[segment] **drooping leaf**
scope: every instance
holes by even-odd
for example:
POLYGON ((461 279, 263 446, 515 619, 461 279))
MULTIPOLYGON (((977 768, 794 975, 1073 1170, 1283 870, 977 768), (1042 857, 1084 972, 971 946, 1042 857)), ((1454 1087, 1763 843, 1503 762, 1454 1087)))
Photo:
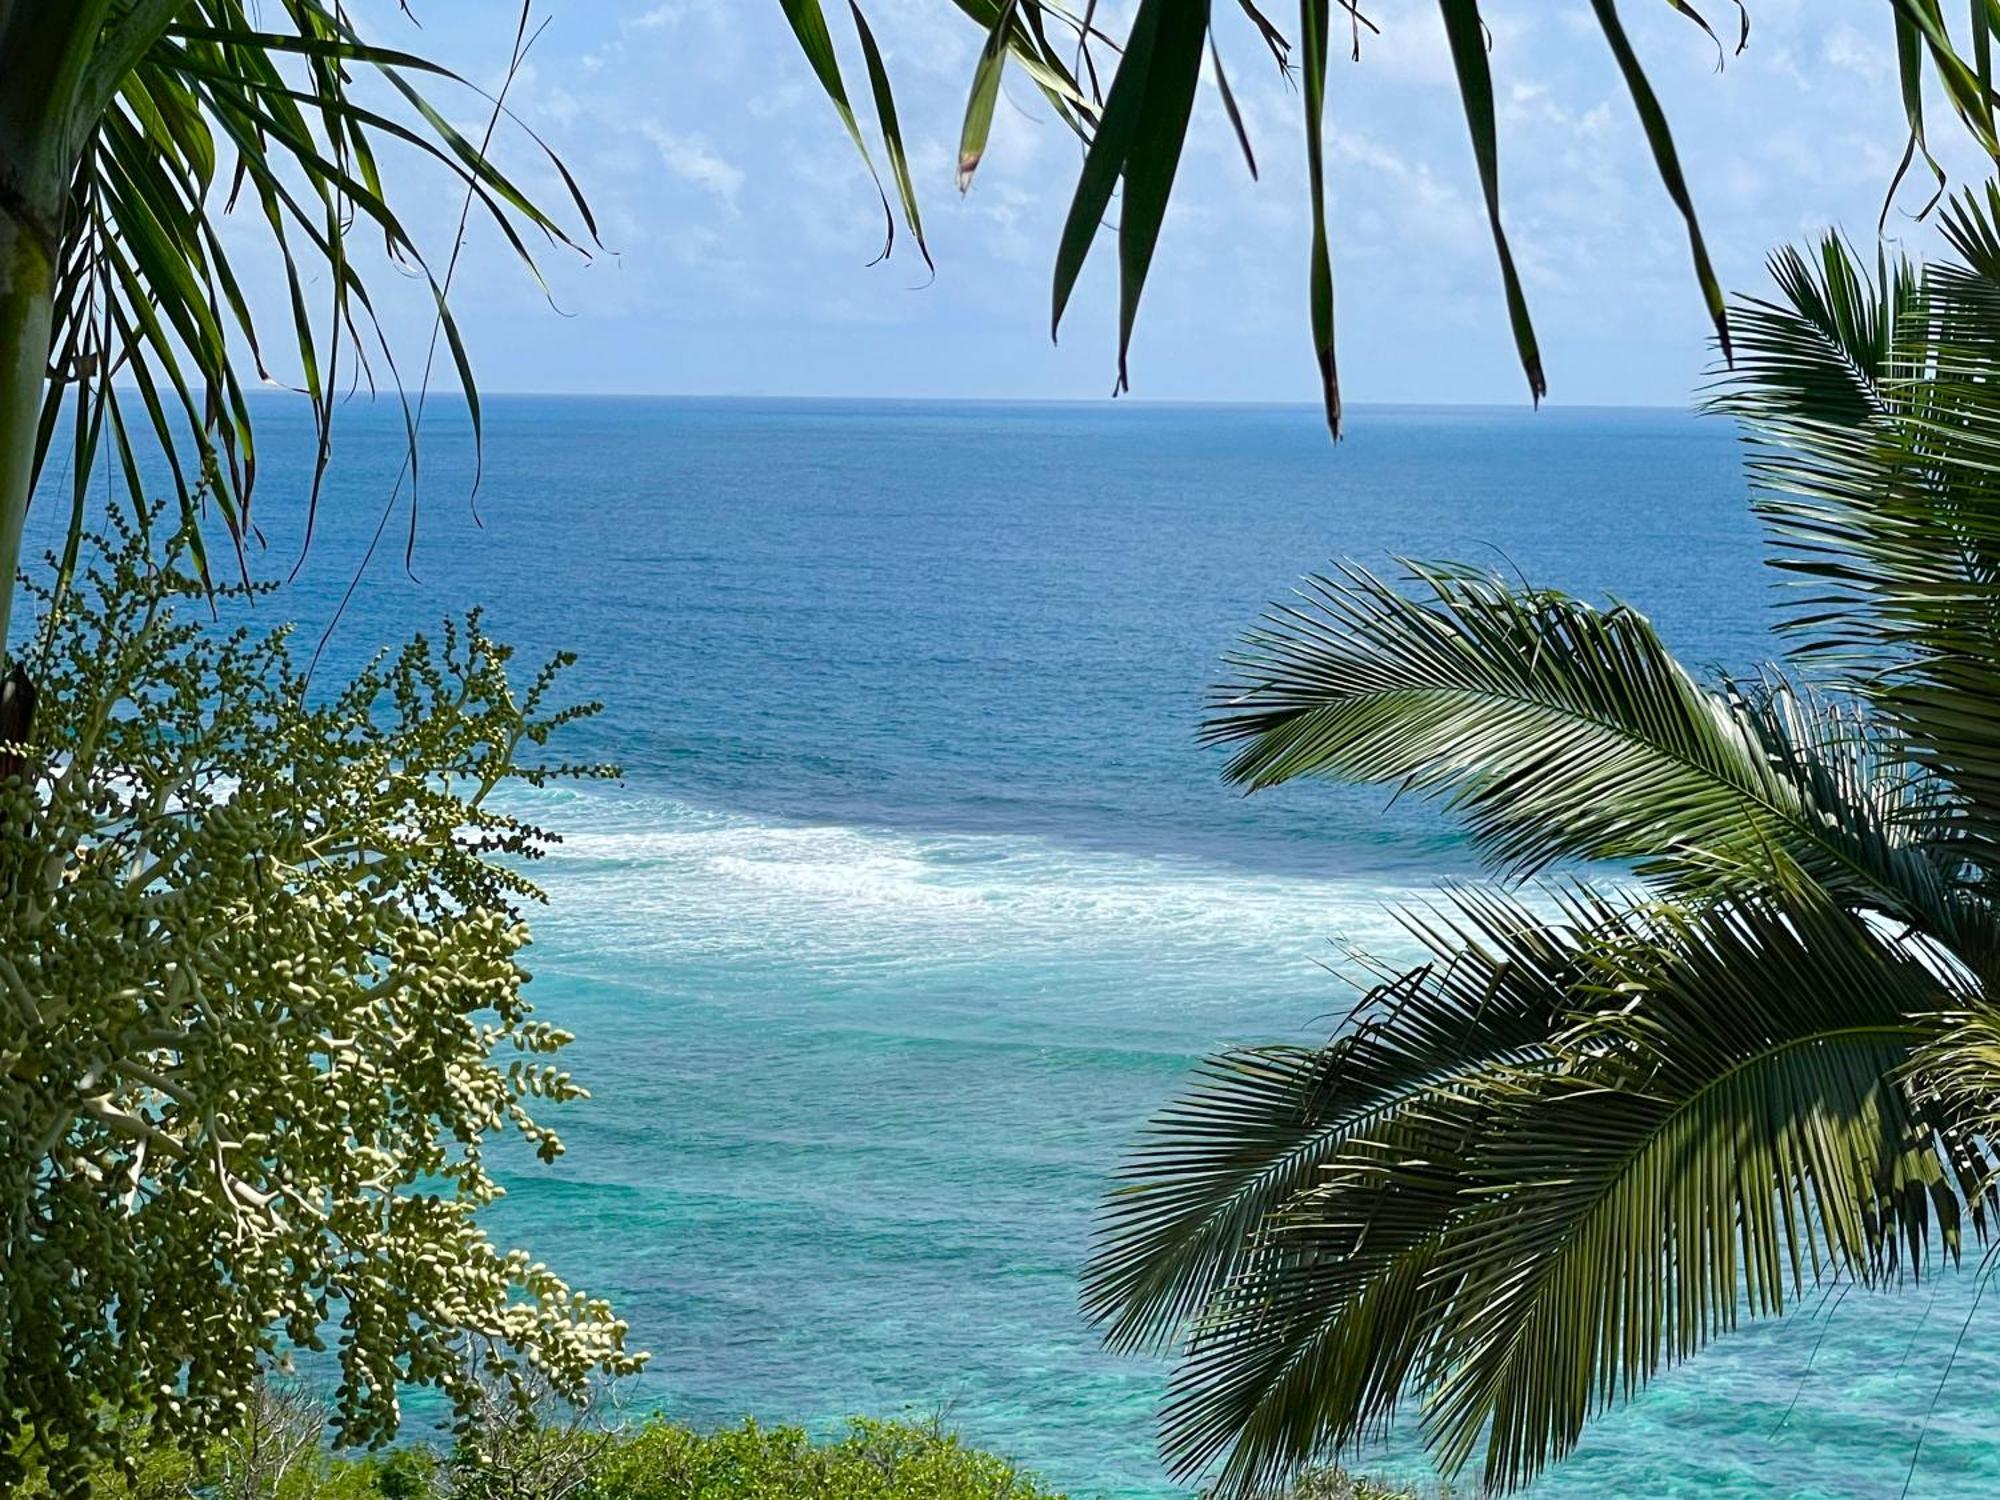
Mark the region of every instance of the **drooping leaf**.
POLYGON ((1240 109, 1228 81, 1219 48, 1210 34, 1210 56, 1216 79, 1219 95, 1244 157, 1246 166, 1253 180, 1259 176, 1254 150, 1240 109))
POLYGON ((1057 335, 1074 286, 1107 211, 1141 119, 1147 74, 1151 66, 1160 10, 1157 4, 1140 9, 1128 38, 1082 166, 1059 239, 1053 275, 1051 337, 1057 335))
POLYGON ((1204 44, 1208 34, 1209 0, 1141 0, 1159 13, 1137 124, 1123 166, 1124 187, 1119 224, 1120 285, 1119 384, 1129 389, 1128 358, 1137 314, 1172 191, 1197 90, 1204 44))
POLYGON ((1663 186, 1683 219, 1697 283, 1715 330, 1725 362, 1732 356, 1732 342, 1724 296, 1711 262, 1692 199, 1664 111, 1623 26, 1614 0, 1592 0, 1592 6, 1637 110, 1663 186))
POLYGON ((1302 96, 1308 170, 1308 205, 1311 223, 1308 271, 1309 327, 1320 382, 1322 406, 1331 437, 1338 441, 1342 434, 1343 408, 1336 353, 1334 293, 1326 207, 1325 134, 1329 12, 1326 0, 1301 0, 1302 96))
POLYGON ((923 230, 918 201, 910 170, 890 81, 876 42, 857 0, 851 0, 851 11, 863 52, 886 150, 906 221, 927 267, 935 269, 923 230))
POLYGON ((885 242, 878 260, 888 257, 894 246, 894 220, 884 188, 849 98, 820 0, 780 0, 798 43, 863 162, 880 200, 885 222, 885 242))
MULTIPOLYGON (((450 269, 436 273, 385 193, 378 149, 384 141, 410 149, 486 217, 539 283, 534 253, 524 235, 578 249, 584 243, 500 169, 484 144, 469 139, 413 80, 470 88, 445 67, 408 51, 363 41, 339 7, 316 0, 287 0, 267 21, 241 0, 192 0, 178 7, 112 6, 80 87, 74 136, 78 156, 65 215, 50 382, 35 463, 44 464, 63 402, 79 395, 70 459, 82 476, 96 468, 106 433, 134 504, 143 502, 160 461, 198 562, 206 566, 198 528, 211 511, 246 569, 245 545, 256 537, 257 442, 245 371, 274 384, 273 352, 284 347, 313 413, 316 453, 307 502, 309 539, 330 450, 335 391, 351 373, 373 384, 378 367, 395 385, 414 464, 417 422, 396 375, 394 354, 348 247, 353 233, 377 235, 388 256, 426 282, 479 447, 481 419, 477 385, 449 306, 450 269), (237 273, 235 241, 218 227, 248 192, 285 279, 284 308, 272 325, 237 273), (140 460, 118 411, 121 382, 159 453, 140 460)), ((536 140, 561 177, 586 237, 595 232, 588 208, 562 164, 536 140)), ((510 81, 529 41, 523 9, 510 81)), ((505 113, 503 93, 485 100, 494 123, 505 113)))
POLYGON ((1854 918, 1811 903, 1756 899, 1684 911, 1572 892, 1548 915, 1488 897, 1446 909, 1414 929, 1431 961, 1383 987, 1321 1054, 1268 1050, 1223 1055, 1162 1119, 1111 1199, 1090 1276, 1095 1315, 1154 1340, 1186 1340, 1163 1413, 1163 1447, 1177 1475, 1225 1498, 1268 1493, 1292 1475, 1380 1432, 1405 1401, 1421 1402, 1425 1436, 1448 1474, 1484 1450, 1487 1483, 1512 1489, 1571 1448, 1584 1420, 1746 1317, 1777 1315, 1828 1276, 1881 1281, 1987 1223, 1989 1155, 1936 1098, 1907 1087, 1907 1068, 1955 997, 1933 968, 1854 918))
POLYGON ((1962 853, 1930 824, 1925 784, 1871 748, 1865 724, 1777 680, 1707 688, 1675 661, 1646 619, 1622 605, 1603 612, 1563 595, 1512 587, 1480 574, 1409 564, 1415 597, 1353 565, 1307 581, 1296 604, 1274 608, 1232 662, 1237 678, 1219 690, 1206 738, 1238 746, 1225 775, 1253 791, 1309 774, 1441 795, 1468 823, 1476 845, 1505 873, 1519 877, 1563 859, 1625 859, 1676 892, 1815 887, 1832 899, 1891 913, 1949 939, 1975 918, 1953 895, 1951 871, 1962 853))
POLYGON ((1548 393, 1545 373, 1525 297, 1501 218, 1497 141, 1493 89, 1486 53, 1485 29, 1476 0, 1441 0, 1441 9, 1469 129, 1484 201, 1499 263, 1513 338, 1535 404, 1548 393))
POLYGON ((1009 36, 1015 13, 1015 0, 1004 0, 976 65, 960 138, 957 167, 957 185, 961 192, 966 191, 984 154, 991 128, 1008 51, 1009 36))

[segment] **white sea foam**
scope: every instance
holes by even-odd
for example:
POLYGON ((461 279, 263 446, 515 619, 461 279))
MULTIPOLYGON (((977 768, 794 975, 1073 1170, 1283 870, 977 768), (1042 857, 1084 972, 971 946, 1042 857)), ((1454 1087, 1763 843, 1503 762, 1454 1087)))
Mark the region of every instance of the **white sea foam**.
POLYGON ((598 948, 666 960, 678 953, 809 948, 826 964, 862 957, 995 959, 1152 949, 1164 961, 1202 950, 1285 961, 1322 961, 1350 943, 1379 951, 1408 946, 1391 912, 1397 904, 1423 898, 1424 890, 1367 880, 1312 879, 1245 872, 1181 859, 1068 848, 1040 838, 989 834, 937 834, 792 823, 700 809, 660 796, 630 792, 576 798, 546 814, 563 828, 565 842, 540 873, 556 899, 551 923, 598 948))

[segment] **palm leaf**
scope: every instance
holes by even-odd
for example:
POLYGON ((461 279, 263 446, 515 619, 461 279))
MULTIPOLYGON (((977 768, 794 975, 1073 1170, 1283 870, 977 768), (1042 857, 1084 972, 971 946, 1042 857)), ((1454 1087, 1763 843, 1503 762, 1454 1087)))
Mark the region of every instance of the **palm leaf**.
MULTIPOLYGON (((1241 1072, 1233 1090, 1201 1089, 1163 1120, 1148 1183, 1163 1202, 1229 1181, 1244 1139, 1264 1139, 1289 1168, 1306 1097, 1335 1139, 1317 1147, 1313 1174, 1245 1172, 1260 1212, 1230 1240, 1110 1238, 1099 1259, 1136 1289, 1152 1256, 1201 1299, 1181 1319, 1188 1341, 1164 1411, 1164 1448, 1182 1476, 1209 1472, 1221 1494, 1248 1495, 1379 1430, 1406 1396, 1422 1395, 1426 1435, 1449 1473, 1484 1446, 1487 1482, 1511 1488, 1572 1447, 1584 1420, 1747 1316, 1777 1315, 1826 1276, 1888 1281, 1938 1246, 1955 1255, 1968 1209, 1982 1233, 1990 1161, 1946 1101, 1905 1084, 1910 1059, 1964 996, 1922 957, 1826 906, 1750 899, 1686 910, 1574 894, 1554 922, 1533 922, 1514 904, 1460 907, 1434 934, 1433 960, 1397 993, 1424 996, 1408 1056, 1422 1058, 1388 1094, 1362 1084, 1342 1094, 1342 1039, 1326 1052, 1331 1092, 1307 1096, 1295 1071, 1241 1072), (1484 1030, 1483 987, 1524 1021, 1519 1045, 1484 1030), (1422 1039, 1435 1019, 1456 1023, 1463 1045, 1440 1055, 1422 1039), (1457 1013, 1438 976, 1460 973, 1457 1013)), ((1380 1024, 1394 1035, 1403 1008, 1392 1003, 1380 1024)))
MULTIPOLYGON (((80 96, 76 153, 59 261, 52 367, 34 463, 45 465, 64 400, 77 399, 73 464, 79 482, 93 468, 104 432, 113 430, 135 504, 144 472, 129 450, 114 377, 127 381, 166 463, 185 528, 199 531, 202 509, 212 505, 238 555, 255 529, 253 502, 258 471, 253 409, 235 367, 235 348, 248 348, 258 378, 273 381, 265 350, 274 333, 246 295, 214 218, 249 190, 285 272, 288 301, 280 323, 314 413, 317 455, 307 512, 314 510, 330 447, 334 398, 349 369, 374 385, 377 367, 399 388, 393 351, 348 248, 356 231, 378 235, 388 254, 428 282, 477 442, 482 422, 476 383, 446 296, 448 274, 435 271, 384 194, 377 153, 384 142, 405 146, 448 175, 535 274, 527 232, 572 248, 582 244, 438 110, 412 78, 463 84, 447 70, 408 52, 363 42, 338 6, 319 0, 282 0, 269 24, 241 0, 197 0, 170 6, 128 0, 110 6, 80 96), (408 111, 400 118, 369 102, 354 74, 373 74, 408 111), (325 272, 322 310, 315 314, 306 291, 314 267, 325 272)), ((564 170, 574 213, 594 233, 587 206, 564 170)), ((406 428, 414 445, 416 422, 406 405, 406 428)))
MULTIPOLYGON (((1140 0, 1121 46, 1096 26, 1094 2, 1078 11, 1055 0, 957 0, 958 8, 988 36, 976 62, 961 133, 958 182, 965 189, 984 152, 1004 67, 1011 61, 1030 76, 1061 119, 1088 143, 1057 245, 1052 280, 1053 324, 1059 326, 1084 260, 1120 183, 1127 193, 1120 229, 1119 390, 1129 387, 1129 353, 1136 315, 1183 150, 1204 39, 1209 43, 1223 115, 1256 176, 1255 153, 1218 47, 1207 35, 1210 0, 1140 0), (1114 47, 1119 57, 1100 101, 1096 46, 1114 47), (1074 67, 1051 42, 1052 31, 1075 39, 1074 67)), ((1313 232, 1306 287, 1307 318, 1329 431, 1340 436, 1342 401, 1337 369, 1324 143, 1333 0, 1300 0, 1301 101, 1308 146, 1305 185, 1313 232)), ((1511 246, 1502 224, 1487 32, 1477 0, 1441 0, 1518 353, 1535 400, 1546 392, 1546 378, 1511 246)), ((1612 0, 1593 0, 1595 16, 1639 115, 1658 174, 1686 227, 1697 283, 1725 348, 1730 338, 1727 313, 1664 112, 1612 0)), ((872 155, 855 116, 817 0, 781 0, 817 81, 873 174, 872 155)), ((900 157, 900 131, 888 74, 857 2, 851 0, 891 161, 900 157)), ((1291 41, 1256 3, 1240 0, 1240 7, 1282 70, 1290 67, 1291 41)), ((1674 10, 1714 40, 1717 31, 1694 0, 1668 0, 1674 10)), ((1378 29, 1352 0, 1339 0, 1353 31, 1357 60, 1362 32, 1378 29)), ((1964 69, 1944 36, 1925 52, 1935 70, 1964 69)), ((905 217, 916 228, 916 196, 899 174, 905 217)), ((1738 0, 1739 50, 1749 37, 1749 14, 1738 0)))
POLYGON ((1774 884, 1891 913, 1943 936, 1976 920, 1954 901, 1951 877, 1960 855, 1935 826, 1936 800, 1926 784, 1880 754, 1865 719, 1833 709, 1781 680, 1705 688, 1674 660, 1645 618, 1622 605, 1603 612, 1558 594, 1519 590, 1475 574, 1410 564, 1417 598, 1352 565, 1305 583, 1299 604, 1275 609, 1233 662, 1239 678, 1220 690, 1206 738, 1238 747, 1224 774, 1253 791, 1305 775, 1396 785, 1447 797, 1491 861, 1517 877, 1562 859, 1624 859, 1680 892, 1774 884))
POLYGON ((1538 344, 1509 242, 1502 223, 1493 85, 1487 58, 1487 39, 1477 0, 1441 0, 1441 10, 1471 137, 1480 184, 1499 263, 1511 327, 1533 401, 1538 403, 1548 391, 1538 344))
POLYGON ((1437 959, 1373 988, 1358 1004, 1343 1032, 1324 1049, 1248 1048, 1224 1053, 1203 1065, 1194 1094, 1156 1118, 1146 1143, 1128 1164, 1101 1220, 1099 1248, 1084 1279, 1083 1306, 1117 1348, 1150 1348, 1172 1343, 1227 1278, 1263 1223, 1389 1110, 1412 1094, 1432 1092, 1468 1067, 1497 1058, 1523 1059, 1553 1034, 1547 996, 1561 991, 1567 947, 1536 915, 1498 895, 1466 895, 1460 911, 1409 914, 1410 931, 1437 959))
POLYGON ((1426 1404, 1426 1430, 1448 1470, 1485 1444, 1487 1483, 1511 1488, 1574 1445, 1585 1419, 1746 1317, 1783 1313, 1789 1296, 1831 1274, 1878 1282, 1926 1254, 1934 1231, 1948 1256, 1958 1252, 1963 1201, 1977 1202, 1987 1165, 1901 1081, 1914 1049, 1933 1033, 1948 993, 1933 970, 1841 913, 1752 902, 1695 913, 1650 913, 1619 941, 1595 950, 1606 1009, 1581 1019, 1562 1043, 1576 1064, 1573 1074, 1554 1077, 1475 1153, 1467 1174, 1479 1207, 1453 1223, 1443 1255, 1466 1273, 1426 1404))
POLYGON ((1827 241, 1814 271, 1781 261, 1780 300, 1758 304, 1745 326, 1746 371, 1723 386, 1717 404, 1743 419, 1752 436, 1756 506, 1778 546, 1776 565, 1797 581, 1787 623, 1802 657, 1846 679, 1873 700, 1907 752, 1960 795, 1959 821, 1965 855, 1991 871, 2000 856, 2000 666, 2000 304, 2000 234, 1992 228, 2000 198, 1992 191, 1958 198, 1946 213, 1945 232, 1965 263, 1928 268, 1920 279, 1903 267, 1880 266, 1871 277, 1838 242, 1827 241))

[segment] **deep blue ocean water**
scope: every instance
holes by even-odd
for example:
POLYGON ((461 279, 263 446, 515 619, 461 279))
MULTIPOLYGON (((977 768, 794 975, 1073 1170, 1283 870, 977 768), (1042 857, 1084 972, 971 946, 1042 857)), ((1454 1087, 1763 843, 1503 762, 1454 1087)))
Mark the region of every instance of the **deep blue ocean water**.
MULTIPOLYGON (((436 421, 424 453, 413 563, 399 508, 328 649, 325 674, 475 601, 526 654, 579 650, 572 686, 608 706, 567 748, 623 764, 621 784, 547 792, 531 804, 567 841, 541 872, 550 896, 531 958, 542 1012, 580 1035, 571 1062, 595 1096, 560 1119, 571 1152, 555 1169, 519 1169, 493 1227, 617 1304, 655 1360, 631 1398, 703 1424, 942 1412, 973 1441, 1009 1454, 1080 1497, 1169 1495, 1150 1434, 1164 1368, 1100 1354, 1074 1303, 1093 1208, 1120 1153, 1201 1053, 1224 1041, 1322 1038, 1353 994, 1324 968, 1348 945, 1400 952, 1391 906, 1474 869, 1443 818, 1376 793, 1299 786, 1241 799, 1194 736, 1222 652, 1297 575, 1337 557, 1467 559, 1646 610, 1690 662, 1743 667, 1768 653, 1772 599, 1728 426, 1675 413, 1363 409, 1337 451, 1308 409, 491 399, 475 522, 464 422, 436 421)), ((1968 1273, 1898 1295, 1837 1295, 1725 1341, 1600 1423, 1536 1496, 1897 1495, 1986 1496, 2000 1486, 2000 1445, 1986 1411, 2000 1359, 1968 1273)), ((344 417, 317 535, 297 578, 257 611, 317 634, 331 618, 397 479, 401 419, 381 403, 344 417)), ((261 577, 284 577, 298 553, 306 432, 300 409, 274 399, 264 415, 261 577)), ((1422 1474, 1414 1427, 1363 1465, 1422 1474)))

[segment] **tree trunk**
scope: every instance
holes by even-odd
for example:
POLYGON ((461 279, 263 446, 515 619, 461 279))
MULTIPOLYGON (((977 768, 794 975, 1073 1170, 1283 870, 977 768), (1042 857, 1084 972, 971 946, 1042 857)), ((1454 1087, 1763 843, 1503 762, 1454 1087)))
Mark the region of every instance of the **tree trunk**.
MULTIPOLYGON (((0 0, 0 662, 5 660, 23 531, 34 477, 36 444, 53 338, 55 277, 66 197, 89 119, 78 113, 94 51, 109 12, 110 0, 0 0)), ((148 0, 128 12, 130 36, 121 37, 121 58, 163 27, 173 6, 148 0)))
POLYGON ((4 660, 23 532, 32 485, 37 434, 51 350, 54 274, 48 231, 0 199, 0 660, 4 660))

